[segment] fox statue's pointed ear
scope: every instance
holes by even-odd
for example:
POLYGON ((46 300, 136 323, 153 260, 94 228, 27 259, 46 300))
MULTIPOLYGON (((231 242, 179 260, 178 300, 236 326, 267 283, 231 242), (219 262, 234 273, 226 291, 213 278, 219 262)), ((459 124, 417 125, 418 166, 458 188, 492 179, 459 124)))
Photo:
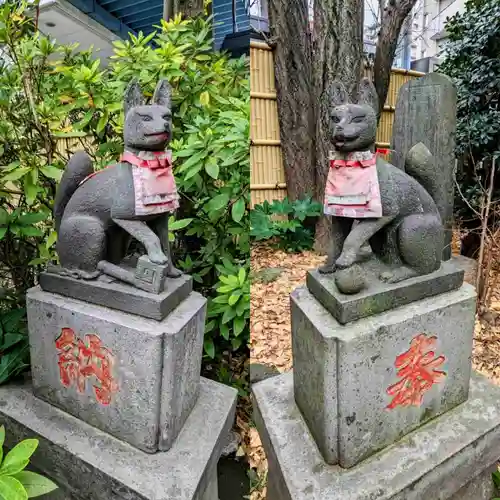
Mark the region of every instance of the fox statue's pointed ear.
POLYGON ((349 103, 349 97, 347 92, 344 86, 341 82, 335 80, 329 84, 328 89, 328 96, 330 103, 334 106, 338 106, 345 105, 349 103))
POLYGON ((171 104, 172 92, 171 87, 167 80, 160 80, 157 85, 153 95, 152 102, 154 104, 165 106, 171 109, 171 104))
POLYGON ((124 101, 124 105, 125 117, 130 109, 134 107, 139 106, 144 104, 144 98, 137 80, 133 79, 129 84, 125 92, 124 101))
POLYGON ((359 85, 358 94, 358 104, 363 104, 371 106, 377 114, 379 110, 379 102, 377 93, 375 87, 370 79, 365 77, 361 81, 359 85))

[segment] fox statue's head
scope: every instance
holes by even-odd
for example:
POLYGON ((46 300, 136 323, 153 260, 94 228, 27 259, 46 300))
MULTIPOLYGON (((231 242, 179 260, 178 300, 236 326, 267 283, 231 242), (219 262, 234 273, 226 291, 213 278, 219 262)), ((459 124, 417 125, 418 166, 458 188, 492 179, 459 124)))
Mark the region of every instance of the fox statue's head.
POLYGON ((124 110, 125 114, 124 129, 124 141, 127 148, 136 150, 163 151, 170 141, 172 131, 171 88, 167 80, 160 80, 157 85, 150 104, 145 105, 145 99, 137 82, 133 80, 127 87, 124 99, 124 110))
POLYGON ((336 149, 341 152, 348 152, 365 151, 371 149, 376 140, 378 100, 375 88, 371 81, 367 78, 363 78, 359 85, 358 98, 358 104, 349 103, 348 93, 342 83, 336 81, 332 82, 329 90, 331 98, 332 106, 330 114, 331 126, 331 130, 333 134, 333 143, 336 149))

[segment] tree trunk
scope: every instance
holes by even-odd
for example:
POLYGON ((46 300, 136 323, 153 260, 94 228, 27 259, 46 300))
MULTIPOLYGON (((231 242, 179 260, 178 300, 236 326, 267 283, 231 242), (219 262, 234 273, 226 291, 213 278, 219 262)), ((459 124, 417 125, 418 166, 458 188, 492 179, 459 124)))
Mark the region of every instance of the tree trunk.
MULTIPOLYGON (((325 0, 315 3, 313 39, 313 76, 315 95, 315 132, 316 136, 315 159, 315 173, 316 199, 322 202, 329 167, 328 154, 333 148, 330 118, 332 99, 330 85, 335 80, 342 82, 352 99, 356 98, 358 85, 362 76, 363 64, 363 0, 325 0)), ((323 254, 332 251, 331 246, 332 242, 338 244, 342 239, 332 237, 340 230, 334 218, 331 223, 329 218, 321 217, 316 227, 315 249, 323 254)))
POLYGON ((271 0, 269 6, 270 30, 272 38, 270 42, 274 49, 274 62, 281 144, 288 195, 292 201, 315 193, 314 154, 315 140, 312 84, 311 79, 311 55, 307 0, 271 0))
POLYGON ((402 27, 406 19, 415 5, 417 0, 389 0, 386 5, 381 14, 381 22, 374 64, 374 82, 379 100, 379 105, 378 116, 380 117, 387 98, 393 61, 395 56, 402 27))

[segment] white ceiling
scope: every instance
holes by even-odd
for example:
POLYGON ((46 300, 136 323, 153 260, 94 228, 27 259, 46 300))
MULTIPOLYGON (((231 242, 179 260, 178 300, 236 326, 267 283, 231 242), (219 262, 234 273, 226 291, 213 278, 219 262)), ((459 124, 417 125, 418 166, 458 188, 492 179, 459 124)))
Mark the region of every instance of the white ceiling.
POLYGON ((113 52, 112 41, 120 39, 119 37, 86 15, 64 0, 41 0, 40 5, 39 28, 41 32, 57 40, 59 44, 68 44, 79 43, 79 49, 84 50, 93 45, 95 49, 100 49, 96 54, 102 61, 105 66, 107 59, 113 52))

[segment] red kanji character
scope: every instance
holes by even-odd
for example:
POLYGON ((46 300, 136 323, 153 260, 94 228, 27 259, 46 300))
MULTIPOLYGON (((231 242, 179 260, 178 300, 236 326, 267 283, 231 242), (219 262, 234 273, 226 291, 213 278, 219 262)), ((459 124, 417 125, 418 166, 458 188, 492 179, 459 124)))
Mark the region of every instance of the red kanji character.
POLYGON ((446 372, 435 370, 445 362, 445 356, 440 356, 435 358, 435 353, 430 348, 434 346, 437 340, 436 336, 428 337, 422 333, 413 338, 410 344, 410 349, 396 358, 395 367, 398 369, 397 376, 403 379, 391 386, 387 390, 387 395, 394 396, 387 408, 392 409, 398 406, 421 406, 424 393, 430 389, 434 384, 439 382, 446 376, 446 372))
POLYGON ((85 336, 85 342, 77 338, 73 330, 69 328, 63 328, 55 343, 58 350, 60 375, 61 382, 65 387, 69 387, 75 382, 80 393, 85 392, 86 379, 93 376, 98 380, 100 385, 93 385, 97 401, 104 405, 108 405, 111 401, 112 394, 118 390, 118 386, 112 376, 112 368, 114 361, 112 353, 102 345, 100 338, 96 335, 90 334, 85 336))

